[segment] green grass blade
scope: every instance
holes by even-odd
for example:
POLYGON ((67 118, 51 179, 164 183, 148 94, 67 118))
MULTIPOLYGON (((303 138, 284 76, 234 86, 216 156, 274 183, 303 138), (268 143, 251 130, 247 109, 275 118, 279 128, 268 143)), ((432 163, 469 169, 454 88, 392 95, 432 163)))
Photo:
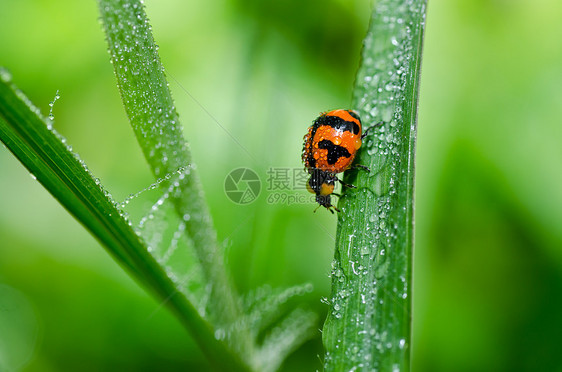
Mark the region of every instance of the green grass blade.
POLYGON ((55 198, 102 243, 118 262, 122 265, 136 278, 167 304, 191 333, 211 362, 218 370, 239 371, 247 370, 237 357, 230 352, 223 343, 215 339, 213 329, 177 289, 165 272, 148 252, 147 247, 123 217, 109 196, 87 170, 85 166, 65 144, 61 136, 48 127, 48 123, 40 116, 39 112, 11 82, 8 73, 0 69, 0 138, 5 145, 55 198))
MULTIPOLYGON (((187 143, 183 137, 180 122, 173 101, 142 2, 138 0, 98 0, 99 7, 109 49, 124 107, 141 148, 155 176, 161 178, 182 168, 193 165, 187 143)), ((218 248, 216 235, 197 174, 192 168, 187 176, 179 180, 179 192, 171 198, 177 213, 186 224, 186 232, 192 241, 206 279, 211 284, 210 305, 208 310, 215 326, 228 328, 233 325, 240 315, 236 293, 225 270, 222 251, 218 248)), ((227 338, 235 338, 230 343, 241 350, 243 354, 250 352, 249 338, 239 333, 225 331, 227 338)), ((164 188, 169 186, 163 183, 164 188)))
POLYGON ((345 181, 359 187, 353 190, 345 190, 340 202, 335 256, 332 273, 331 308, 324 327, 323 340, 326 350, 325 366, 327 371, 371 370, 388 371, 409 371, 411 335, 411 290, 413 239, 413 201, 416 118, 422 44, 426 4, 425 0, 392 1, 384 0, 377 2, 364 44, 362 63, 357 76, 352 106, 359 111, 365 128, 384 120, 384 126, 373 130, 365 140, 356 162, 370 167, 371 172, 351 171, 345 173, 345 181))

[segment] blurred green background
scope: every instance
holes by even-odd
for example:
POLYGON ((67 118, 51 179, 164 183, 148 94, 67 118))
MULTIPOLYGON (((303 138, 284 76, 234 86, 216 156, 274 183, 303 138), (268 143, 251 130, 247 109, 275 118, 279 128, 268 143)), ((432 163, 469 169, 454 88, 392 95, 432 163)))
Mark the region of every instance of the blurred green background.
MULTIPOLYGON (((556 0, 524 1, 430 0, 422 65, 416 179, 416 231, 413 326, 413 371, 562 371, 562 199, 562 3, 556 0)), ((254 203, 242 207, 229 201, 223 191, 224 178, 233 168, 248 167, 259 173, 266 187, 268 168, 300 168, 301 141, 308 125, 320 111, 348 106, 371 5, 367 0, 260 1, 224 0, 209 2, 186 2, 178 0, 150 0, 145 2, 155 37, 215 221, 220 240, 224 240, 235 279, 241 292, 267 284, 276 287, 311 282, 316 289, 301 300, 324 316, 327 308, 319 299, 329 295, 329 274, 336 218, 311 204, 268 203, 266 189, 254 203), (238 145, 215 121, 232 133, 238 145)), ((5 368, 26 371, 103 371, 206 370, 206 364, 193 342, 173 316, 126 275, 103 249, 26 171, 6 148, 0 150, 0 358, 5 368)), ((154 182, 127 122, 120 100, 94 1, 0 0, 0 64, 11 70, 15 82, 46 115, 57 89, 62 97, 54 105, 55 125, 118 201, 154 182)), ((320 332, 286 360, 284 371, 313 371, 321 368, 320 332)))

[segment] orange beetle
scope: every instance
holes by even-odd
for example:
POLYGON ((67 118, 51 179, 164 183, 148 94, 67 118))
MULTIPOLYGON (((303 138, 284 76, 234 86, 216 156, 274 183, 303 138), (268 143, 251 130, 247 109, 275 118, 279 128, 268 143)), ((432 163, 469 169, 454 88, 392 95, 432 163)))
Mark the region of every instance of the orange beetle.
MULTIPOLYGON (((306 169, 311 176, 307 184, 308 191, 316 195, 316 201, 333 213, 333 210, 340 211, 332 205, 330 196, 333 192, 337 181, 348 187, 354 188, 355 186, 347 184, 337 178, 336 174, 351 168, 357 151, 362 146, 362 140, 373 126, 369 128, 362 135, 362 125, 358 113, 352 110, 339 109, 323 113, 313 122, 304 138, 302 160, 306 169)), ((367 167, 360 165, 353 166, 369 171, 367 167)))

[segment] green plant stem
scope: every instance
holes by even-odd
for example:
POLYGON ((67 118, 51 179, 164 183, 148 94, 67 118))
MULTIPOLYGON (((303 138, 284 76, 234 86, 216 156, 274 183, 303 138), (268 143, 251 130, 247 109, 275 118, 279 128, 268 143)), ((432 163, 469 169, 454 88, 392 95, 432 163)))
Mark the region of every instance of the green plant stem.
MULTIPOLYGON (((188 145, 183 136, 179 120, 157 50, 143 4, 138 0, 99 0, 99 8, 109 47, 110 54, 124 106, 134 132, 155 177, 160 178, 183 167, 192 166, 192 161, 188 145)), ((195 171, 191 168, 185 178, 178 180, 177 192, 170 196, 178 214, 186 224, 186 232, 193 243, 207 281, 210 286, 209 314, 216 327, 224 328, 225 332, 219 332, 229 339, 231 344, 243 354, 251 353, 249 339, 242 329, 232 330, 240 314, 237 296, 225 268, 222 250, 218 248, 216 233, 203 194, 200 182, 195 171)), ((164 182, 163 186, 166 190, 169 186, 164 182)))
POLYGON ((216 339, 211 325, 200 316, 198 312, 176 288, 174 284, 155 260, 148 252, 146 245, 134 231, 99 184, 86 169, 84 164, 65 145, 62 138, 49 128, 37 109, 30 103, 24 95, 13 86, 7 73, 0 69, 0 138, 6 146, 53 196, 102 243, 111 255, 128 270, 130 274, 154 293, 159 299, 167 304, 191 333, 212 365, 219 371, 247 371, 247 367, 228 349, 224 343, 216 339))
POLYGON ((353 170, 345 173, 345 182, 357 185, 357 189, 344 191, 340 200, 335 255, 332 270, 331 308, 324 327, 323 340, 326 350, 325 371, 373 370, 384 371, 409 371, 411 336, 411 289, 413 242, 413 210, 414 164, 419 75, 426 4, 425 0, 377 1, 364 44, 362 63, 357 75, 352 106, 359 111, 365 128, 383 120, 384 125, 372 131, 364 141, 356 162, 370 167, 370 172, 353 170))

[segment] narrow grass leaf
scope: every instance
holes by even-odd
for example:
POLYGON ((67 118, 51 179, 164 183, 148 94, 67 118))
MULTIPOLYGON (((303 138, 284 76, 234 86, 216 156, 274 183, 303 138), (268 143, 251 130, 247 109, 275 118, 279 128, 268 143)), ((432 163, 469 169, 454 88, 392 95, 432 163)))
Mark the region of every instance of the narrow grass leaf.
MULTIPOLYGON (((192 242, 208 285, 210 296, 206 312, 217 329, 216 334, 225 340, 242 355, 252 354, 252 346, 250 338, 243 327, 233 328, 240 316, 240 308, 237 295, 225 267, 223 253, 218 247, 216 235, 208 208, 204 198, 201 185, 193 165, 188 145, 183 136, 179 118, 168 85, 144 7, 140 0, 99 0, 98 4, 121 97, 129 120, 146 159, 156 177, 161 178, 181 168, 187 169, 185 176, 175 181, 177 192, 169 195, 179 217, 185 225, 185 232, 192 242)), ((166 181, 162 185, 164 190, 170 186, 166 181)))

